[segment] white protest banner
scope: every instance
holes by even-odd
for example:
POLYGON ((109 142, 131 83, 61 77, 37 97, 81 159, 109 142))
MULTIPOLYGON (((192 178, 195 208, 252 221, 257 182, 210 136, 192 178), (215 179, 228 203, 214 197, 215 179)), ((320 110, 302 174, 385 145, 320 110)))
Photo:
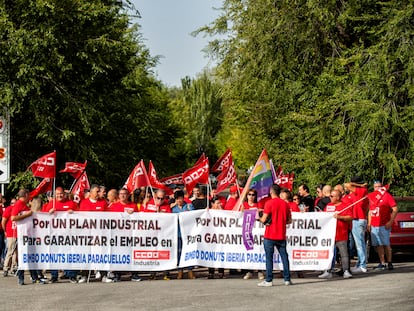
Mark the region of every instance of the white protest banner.
MULTIPOLYGON (((183 247, 180 262, 180 267, 199 265, 200 266, 220 268, 265 270, 265 255, 263 244, 264 225, 256 221, 252 231, 253 237, 253 249, 248 251, 244 245, 242 233, 243 212, 212 210, 200 210, 179 214, 180 227, 183 241, 183 247)), ((289 255, 290 267, 291 271, 304 270, 323 270, 328 269, 332 261, 336 226, 336 220, 329 213, 292 213, 293 223, 287 227, 287 250, 289 255)), ((275 270, 283 269, 280 256, 275 249, 273 261, 275 270)))
POLYGON ((19 269, 53 269, 131 271, 159 271, 177 268, 177 218, 176 214, 148 213, 114 213, 104 212, 100 213, 92 212, 86 212, 70 214, 61 212, 52 215, 45 213, 36 213, 32 216, 18 222, 18 252, 19 269))
MULTIPOLYGON (((252 230, 253 238, 253 250, 247 251, 244 245, 242 234, 243 212, 228 211, 222 210, 213 210, 199 210, 179 214, 179 219, 183 245, 180 261, 180 267, 198 265, 206 267, 241 269, 264 269, 265 261, 265 257, 263 247, 263 235, 264 229, 262 223, 256 222, 252 230)), ((278 254, 275 254, 275 261, 278 261, 278 254)))
POLYGON ((294 271, 301 270, 324 270, 329 269, 332 261, 335 244, 336 224, 336 220, 333 216, 333 213, 317 212, 306 213, 292 212, 292 222, 287 229, 287 251, 289 255, 290 268, 294 271))

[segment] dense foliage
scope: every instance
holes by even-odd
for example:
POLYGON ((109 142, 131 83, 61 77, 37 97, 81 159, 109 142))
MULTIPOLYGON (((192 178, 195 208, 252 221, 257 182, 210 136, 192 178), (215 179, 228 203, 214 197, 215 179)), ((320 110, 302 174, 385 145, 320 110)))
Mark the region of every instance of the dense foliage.
POLYGON ((151 57, 142 42, 137 24, 131 28, 124 2, 112 0, 77 1, 71 0, 53 1, 33 0, 29 1, 17 0, 9 1, 5 0, 0 7, 1 24, 0 75, 1 86, 0 99, 3 107, 7 108, 12 118, 12 172, 24 171, 30 163, 45 153, 57 150, 59 168, 63 168, 65 161, 89 161, 88 170, 91 182, 104 183, 108 186, 120 187, 123 183, 139 159, 152 160, 156 165, 162 162, 161 171, 172 168, 168 153, 173 142, 174 131, 169 125, 169 118, 167 109, 168 97, 166 90, 151 74, 151 68, 155 66, 157 59, 151 57))
POLYGON ((280 1, 261 0, 249 1, 225 0, 221 16, 210 26, 199 30, 212 34, 228 34, 225 38, 212 41, 209 50, 218 60, 217 74, 223 83, 223 99, 225 110, 223 144, 233 147, 236 162, 243 165, 254 162, 261 149, 266 147, 275 163, 281 163, 286 170, 295 170, 298 182, 306 182, 313 186, 320 182, 333 183, 344 182, 354 175, 361 175, 368 181, 379 179, 392 184, 394 193, 405 194, 413 191, 414 169, 413 113, 414 105, 413 65, 414 9, 411 1, 280 1), (245 145, 246 136, 249 140, 249 150, 245 145))
MULTIPOLYGON (((286 171, 296 171, 296 183, 305 182, 314 187, 319 181, 332 184, 346 182, 352 175, 361 175, 368 182, 379 179, 392 184, 392 191, 397 194, 412 194, 414 190, 414 101, 414 7, 411 1, 316 1, 224 0, 220 17, 197 32, 214 35, 207 52, 217 60, 217 67, 211 72, 203 72, 195 78, 184 77, 180 88, 168 89, 155 79, 151 72, 159 59, 150 55, 142 40, 139 25, 131 25, 127 1, 103 0, 90 1, 6 0, 0 4, 0 102, 12 115, 12 169, 14 173, 24 171, 28 165, 42 154, 57 150, 60 169, 66 161, 89 161, 88 172, 92 181, 115 187, 122 185, 130 171, 141 158, 147 162, 152 159, 160 177, 181 172, 193 164, 204 151, 212 162, 228 148, 232 148, 236 167, 243 170, 253 165, 262 149, 266 149, 276 165, 281 164, 286 171)), ((14 186, 20 181, 33 182, 30 178, 19 175, 14 186)))

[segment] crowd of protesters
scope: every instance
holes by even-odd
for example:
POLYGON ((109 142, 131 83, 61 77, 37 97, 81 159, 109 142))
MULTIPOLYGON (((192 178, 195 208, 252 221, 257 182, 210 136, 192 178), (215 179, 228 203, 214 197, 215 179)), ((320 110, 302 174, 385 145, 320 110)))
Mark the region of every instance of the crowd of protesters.
MULTIPOLYGON (((379 181, 373 183, 374 191, 368 193, 368 184, 363 181, 361 177, 355 176, 348 183, 333 186, 321 184, 317 186, 315 199, 307 185, 301 184, 298 188, 298 192, 294 193, 285 188, 271 187, 270 196, 258 202, 256 189, 248 189, 246 197, 240 210, 254 209, 258 211, 258 220, 266 224, 266 216, 282 212, 285 222, 266 227, 264 248, 267 254, 276 247, 283 258, 284 270, 281 274, 287 286, 292 284, 290 280, 289 262, 286 253, 286 226, 289 222, 291 212, 331 212, 337 220, 335 244, 335 255, 330 269, 321 272, 318 278, 330 280, 336 273, 346 279, 357 273, 368 273, 366 243, 366 235, 370 233, 372 244, 378 252, 379 263, 373 270, 393 269, 390 241, 390 230, 398 211, 396 202, 379 181), (356 264, 351 267, 351 258, 357 257, 356 264), (338 270, 334 268, 337 262, 342 267, 338 270), (279 232, 281 225, 285 229, 279 232), (289 210, 280 212, 281 208, 289 210)), ((233 210, 243 190, 237 185, 230 186, 227 197, 216 194, 214 189, 208 190, 206 185, 195 186, 190 197, 183 188, 177 186, 169 197, 163 189, 154 190, 147 188, 137 189, 130 194, 126 188, 107 190, 104 186, 92 185, 85 193, 85 198, 77 205, 69 191, 65 191, 62 187, 56 187, 54 195, 48 192, 44 203, 39 197, 29 198, 29 190, 21 189, 8 205, 0 193, 0 215, 2 219, 0 229, 0 256, 4 277, 17 276, 19 285, 24 285, 24 271, 18 270, 16 222, 31 216, 33 212, 56 213, 72 213, 76 211, 99 212, 123 212, 178 213, 207 208, 229 210, 233 210)), ((139 272, 125 273, 106 271, 94 271, 93 278, 106 282, 116 282, 130 275, 130 281, 142 281, 139 272)), ((256 272, 258 279, 262 281, 258 286, 272 286, 273 272, 273 261, 266 261, 266 273, 263 271, 241 271, 243 279, 251 279, 256 272)), ((40 284, 58 282, 60 271, 54 270, 50 271, 50 278, 46 279, 44 271, 30 270, 31 282, 40 284)), ((61 272, 60 279, 67 279, 72 283, 84 283, 91 274, 90 271, 66 271, 61 272)), ((192 266, 185 269, 177 269, 176 279, 195 279, 197 275, 192 266)), ((180 232, 178 232, 178 261, 181 254, 182 244, 180 232)), ((209 268, 207 279, 216 278, 215 268, 209 268)), ((225 278, 225 269, 219 268, 217 278, 225 278)), ((163 280, 170 280, 170 272, 162 272, 163 280)), ((151 273, 149 279, 157 279, 157 273, 151 273)), ((303 271, 298 271, 298 277, 304 277, 303 271)))

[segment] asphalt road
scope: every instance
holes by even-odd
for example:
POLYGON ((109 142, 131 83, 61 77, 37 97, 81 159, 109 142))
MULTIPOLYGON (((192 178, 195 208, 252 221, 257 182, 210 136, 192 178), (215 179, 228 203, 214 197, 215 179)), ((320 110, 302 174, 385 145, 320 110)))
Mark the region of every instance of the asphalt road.
POLYGON ((162 280, 161 273, 158 280, 148 280, 145 274, 142 282, 129 282, 124 275, 124 281, 116 283, 103 283, 95 280, 87 284, 71 284, 66 279, 54 284, 29 284, 29 276, 27 272, 24 279, 27 285, 18 286, 16 277, 6 277, 0 276, 1 310, 152 310, 308 310, 376 310, 399 310, 414 311, 414 258, 412 253, 394 264, 396 270, 376 272, 372 269, 376 264, 369 264, 369 272, 346 280, 338 276, 328 280, 317 279, 318 272, 310 271, 305 272, 305 278, 297 278, 296 273, 292 273, 293 286, 283 286, 283 279, 278 278, 276 272, 273 287, 263 288, 257 287, 258 279, 243 280, 241 275, 228 275, 226 279, 207 280, 207 269, 197 269, 197 280, 176 280, 174 272, 170 281, 162 280))

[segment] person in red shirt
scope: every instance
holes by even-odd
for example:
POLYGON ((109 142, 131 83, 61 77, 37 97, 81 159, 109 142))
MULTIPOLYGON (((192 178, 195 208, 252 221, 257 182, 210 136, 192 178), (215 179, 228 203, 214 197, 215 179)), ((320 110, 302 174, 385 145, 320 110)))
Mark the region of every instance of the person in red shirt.
MULTIPOLYGON (((333 217, 337 219, 336 233, 335 238, 335 245, 338 249, 341 257, 342 268, 344 272, 342 276, 346 279, 352 277, 352 275, 349 271, 349 262, 348 247, 347 243, 348 239, 348 229, 350 224, 352 220, 352 214, 351 209, 341 202, 342 195, 338 190, 333 190, 330 196, 331 202, 326 205, 325 210, 327 212, 334 212, 333 217)), ((319 278, 332 278, 332 272, 326 270, 323 274, 319 275, 319 278)), ((332 270, 334 267, 335 258, 332 263, 332 270)))
POLYGON ((291 285, 289 262, 288 255, 286 249, 286 225, 292 222, 291 212, 287 203, 279 198, 280 192, 280 185, 275 184, 270 187, 270 193, 271 199, 266 202, 263 213, 259 220, 266 225, 264 236, 264 245, 266 261, 266 278, 257 286, 264 287, 273 286, 273 262, 274 248, 276 247, 282 260, 283 266, 284 285, 291 285), (268 216, 271 220, 271 222, 268 221, 268 216))
MULTIPOLYGON (((119 200, 112 203, 109 208, 109 212, 116 212, 132 214, 135 212, 138 212, 137 205, 133 202, 129 201, 130 195, 128 189, 123 188, 118 192, 119 200)), ((117 282, 121 280, 121 272, 108 272, 107 276, 102 280, 107 283, 112 282, 117 282)), ((133 281, 141 281, 137 273, 133 273, 131 279, 133 281)), ((110 196, 110 194, 113 189, 108 192, 108 199, 110 196)))
MULTIPOLYGON (((129 193, 127 189, 126 188, 122 188, 119 192, 119 201, 112 203, 110 207, 109 208, 110 212, 125 212, 129 214, 131 214, 135 212, 138 212, 137 206, 134 202, 130 202, 129 199, 129 193)), ((108 195, 109 197, 109 193, 108 191, 108 195)))
MULTIPOLYGON (((5 247, 5 234, 4 229, 1 224, 1 222, 0 223, 0 260, 2 260, 5 247)), ((5 199, 3 197, 2 193, 0 193, 0 219, 1 221, 2 217, 4 210, 5 199)))
POLYGON ((42 207, 42 212, 47 212, 51 214, 55 212, 65 212, 72 213, 77 210, 77 204, 73 201, 66 198, 64 191, 62 187, 57 187, 55 191, 55 196, 56 198, 51 200, 42 207))
MULTIPOLYGON (((17 222, 18 222, 32 215, 32 211, 27 204, 29 201, 29 191, 26 189, 21 189, 18 193, 18 199, 15 204, 12 208, 10 218, 12 222, 13 235, 17 236, 17 222)), ((18 270, 17 274, 18 278, 18 285, 24 285, 24 270, 18 270)), ((37 271, 31 269, 32 280, 37 282, 37 271)))
POLYGON ((165 191, 161 189, 158 189, 155 193, 154 197, 149 200, 149 201, 144 207, 142 211, 145 212, 158 212, 171 213, 171 208, 169 204, 167 199, 165 197, 165 191))
POLYGON ((365 235, 367 228, 367 223, 368 201, 367 196, 368 194, 367 185, 360 176, 355 176, 351 178, 351 182, 345 184, 345 188, 350 191, 350 203, 353 204, 352 209, 352 234, 354 238, 355 245, 357 252, 358 260, 355 267, 351 268, 351 273, 366 273, 367 269, 366 246, 365 235))
POLYGON ((90 192, 89 197, 81 201, 79 211, 87 211, 92 212, 94 211, 99 212, 103 212, 107 211, 107 204, 106 200, 99 197, 99 192, 100 188, 97 184, 93 184, 90 189, 90 192))
MULTIPOLYGON (((263 211, 264 210, 260 207, 259 209, 259 205, 257 201, 257 191, 254 189, 250 188, 247 194, 246 199, 243 203, 242 209, 245 210, 256 210, 256 219, 258 216, 259 211, 263 211)), ((242 278, 246 280, 251 278, 253 274, 254 270, 244 270, 245 274, 242 278)), ((258 277, 259 281, 264 279, 264 275, 262 271, 258 271, 258 277)))
POLYGON ((235 185, 234 185, 230 187, 229 192, 230 190, 230 195, 224 207, 224 210, 233 210, 233 209, 237 202, 239 198, 239 190, 237 186, 235 185))
POLYGON ((380 261, 379 265, 374 270, 384 270, 386 267, 385 256, 386 256, 389 270, 393 270, 392 257, 392 250, 390 244, 390 233, 392 225, 398 212, 397 204, 391 194, 390 195, 379 180, 374 183, 374 192, 370 193, 369 196, 370 210, 368 216, 368 230, 371 234, 372 246, 376 247, 380 261))
POLYGON ((3 270, 3 276, 6 277, 9 275, 9 271, 14 274, 17 269, 17 232, 14 232, 12 228, 12 222, 10 218, 12 209, 16 201, 17 200, 13 198, 10 203, 10 204, 5 210, 2 216, 2 221, 1 223, 3 228, 4 228, 7 241, 7 245, 6 256, 4 261, 3 270))

